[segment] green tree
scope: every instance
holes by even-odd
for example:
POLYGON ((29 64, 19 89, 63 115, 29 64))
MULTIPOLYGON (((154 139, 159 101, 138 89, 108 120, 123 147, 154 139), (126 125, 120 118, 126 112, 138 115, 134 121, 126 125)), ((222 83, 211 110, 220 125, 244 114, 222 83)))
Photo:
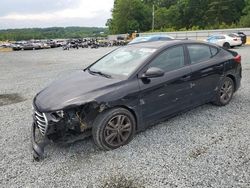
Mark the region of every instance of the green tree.
POLYGON ((115 0, 114 5, 112 12, 112 19, 107 21, 106 25, 108 25, 110 32, 114 34, 117 33, 127 33, 131 31, 146 31, 150 29, 151 27, 151 21, 152 17, 151 13, 151 9, 147 6, 140 0, 115 0))
POLYGON ((187 3, 183 5, 182 5, 181 9, 185 9, 184 14, 182 15, 184 18, 182 22, 182 27, 188 29, 196 27, 201 28, 205 28, 207 24, 206 22, 207 18, 206 12, 208 7, 208 0, 189 0, 185 2, 187 3))
POLYGON ((207 22, 208 24, 217 25, 224 23, 226 24, 230 24, 235 23, 239 21, 242 14, 242 11, 245 5, 245 1, 243 0, 219 0, 221 1, 215 0, 210 0, 209 5, 208 3, 207 19, 208 17, 207 22))
POLYGON ((171 6, 163 7, 157 7, 155 17, 156 23, 156 27, 157 29, 168 28, 173 28, 178 30, 182 28, 183 29, 198 28, 196 27, 203 28, 204 28, 206 24, 204 20, 206 19, 206 15, 205 13, 207 9, 207 3, 205 3, 209 0, 179 0, 172 4, 167 4, 171 6))
POLYGON ((245 7, 243 10, 243 16, 241 17, 239 25, 242 27, 250 27, 250 0, 246 0, 245 3, 246 6, 245 7))
POLYGON ((178 0, 143 0, 143 1, 145 4, 150 6, 155 5, 157 7, 164 8, 162 7, 166 8, 170 8, 169 7, 176 4, 178 0))
POLYGON ((152 16, 152 7, 154 4, 155 10, 155 30, 180 30, 201 29, 226 28, 236 26, 240 21, 241 25, 249 26, 249 8, 249 0, 115 0, 114 7, 112 13, 112 19, 108 20, 107 25, 112 33, 125 33, 131 30, 146 31, 151 28, 152 16))
POLYGON ((100 36, 100 32, 106 32, 107 34, 107 29, 103 28, 98 28, 94 27, 90 28, 86 27, 68 27, 64 28, 58 27, 54 27, 50 28, 38 28, 18 29, 14 29, 0 30, 0 41, 3 40, 20 40, 41 39, 46 39, 67 38, 82 38, 87 37, 100 36))
POLYGON ((155 17, 155 23, 156 29, 168 28, 172 28, 177 30, 179 29, 181 24, 179 19, 181 15, 180 16, 180 12, 177 6, 172 6, 169 8, 159 8, 156 10, 155 17))

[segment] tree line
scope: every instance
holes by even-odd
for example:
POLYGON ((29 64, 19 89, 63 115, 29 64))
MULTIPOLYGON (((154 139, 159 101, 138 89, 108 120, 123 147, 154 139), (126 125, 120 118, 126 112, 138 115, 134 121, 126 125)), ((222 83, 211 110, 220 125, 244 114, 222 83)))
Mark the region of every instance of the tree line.
POLYGON ((108 31, 107 32, 107 28, 89 27, 53 27, 49 28, 37 28, 17 29, 12 29, 0 30, 0 41, 12 40, 17 41, 21 40, 40 39, 49 39, 78 38, 93 37, 106 36, 108 31))
POLYGON ((250 27, 250 0, 115 0, 112 12, 112 18, 107 21, 106 25, 109 29, 109 32, 113 34, 124 33, 129 33, 134 31, 141 32, 149 31, 152 29, 153 11, 154 6, 154 29, 157 31, 170 31, 187 30, 210 29, 217 29, 239 27, 250 27))

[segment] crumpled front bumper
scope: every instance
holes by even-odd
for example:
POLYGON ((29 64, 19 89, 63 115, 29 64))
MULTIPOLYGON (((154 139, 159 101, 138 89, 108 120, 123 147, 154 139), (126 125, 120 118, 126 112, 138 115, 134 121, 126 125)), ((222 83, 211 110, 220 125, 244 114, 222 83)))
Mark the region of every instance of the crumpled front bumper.
POLYGON ((48 146, 49 140, 45 134, 42 139, 42 141, 41 139, 38 143, 36 136, 36 131, 38 128, 35 122, 33 122, 32 125, 31 138, 32 144, 33 156, 34 160, 38 161, 44 157, 44 149, 47 144, 48 146))

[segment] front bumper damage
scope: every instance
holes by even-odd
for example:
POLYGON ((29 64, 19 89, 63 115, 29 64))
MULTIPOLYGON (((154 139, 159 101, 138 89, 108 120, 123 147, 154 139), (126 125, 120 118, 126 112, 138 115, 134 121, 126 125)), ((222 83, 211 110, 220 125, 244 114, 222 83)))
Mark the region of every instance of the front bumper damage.
POLYGON ((44 150, 46 146, 50 143, 65 144, 70 144, 80 140, 86 139, 84 138, 91 136, 91 127, 88 126, 93 119, 95 118, 90 115, 95 115, 92 110, 89 116, 86 113, 86 107, 79 109, 73 109, 63 112, 63 110, 54 112, 46 113, 41 112, 35 108, 33 110, 33 120, 31 133, 32 133, 31 137, 32 143, 33 156, 34 160, 38 161, 44 158, 44 150), (89 120, 86 116, 90 117, 89 120))
POLYGON ((31 138, 33 154, 33 159, 37 161, 38 161, 43 158, 44 158, 44 150, 45 146, 49 144, 49 140, 47 136, 48 126, 49 126, 49 122, 48 118, 45 113, 42 113, 38 111, 35 107, 35 105, 33 105, 33 112, 32 116, 33 118, 33 122, 31 128, 31 138))
POLYGON ((50 141, 49 140, 45 134, 39 141, 37 139, 36 130, 38 130, 37 124, 34 121, 32 124, 31 130, 32 128, 31 133, 32 133, 31 138, 32 143, 33 157, 34 160, 39 161, 39 160, 44 158, 44 150, 45 146, 49 144, 50 141))
POLYGON ((91 136, 92 134, 92 126, 94 121, 99 113, 105 109, 105 106, 100 105, 100 106, 95 103, 89 103, 78 107, 50 112, 42 112, 37 108, 35 104, 33 104, 33 120, 31 134, 32 145, 33 155, 34 160, 38 161, 44 158, 44 150, 46 146, 50 143, 63 144, 71 144, 77 141, 79 141, 91 136))

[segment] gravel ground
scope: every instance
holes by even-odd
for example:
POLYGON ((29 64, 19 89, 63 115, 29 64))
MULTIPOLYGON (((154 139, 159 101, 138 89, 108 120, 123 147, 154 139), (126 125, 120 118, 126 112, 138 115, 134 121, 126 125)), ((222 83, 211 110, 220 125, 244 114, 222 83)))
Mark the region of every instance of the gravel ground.
POLYGON ((235 95, 231 103, 225 107, 218 107, 210 105, 205 105, 178 116, 138 134, 130 144, 115 150, 106 152, 99 149, 95 146, 91 138, 69 145, 51 145, 46 148, 47 156, 42 162, 33 162, 30 147, 31 104, 33 96, 40 90, 53 80, 76 69, 83 67, 97 59, 112 48, 92 49, 84 49, 65 51, 58 49, 35 51, 27 51, 0 53, 0 156, 0 187, 137 187, 242 187, 250 187, 250 73, 250 45, 236 49, 242 55, 243 73, 242 87, 235 95))

